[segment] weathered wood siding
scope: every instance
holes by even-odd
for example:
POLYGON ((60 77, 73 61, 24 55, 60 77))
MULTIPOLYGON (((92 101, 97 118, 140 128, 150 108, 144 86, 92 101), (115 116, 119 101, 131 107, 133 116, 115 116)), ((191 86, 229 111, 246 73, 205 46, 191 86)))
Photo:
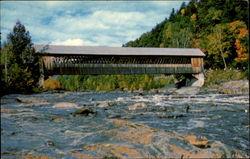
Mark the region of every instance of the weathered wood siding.
POLYGON ((42 56, 42 58, 44 62, 44 66, 46 70, 53 70, 53 64, 54 62, 53 61, 54 57, 52 56, 42 56))
POLYGON ((66 55, 68 56, 62 56, 58 55, 56 56, 43 56, 44 65, 46 74, 52 75, 79 74, 174 74, 178 73, 187 74, 198 73, 202 71, 201 67, 202 65, 202 58, 198 57, 189 57, 181 56, 183 57, 175 56, 102 56, 88 55, 90 56, 84 55, 85 56, 77 55, 72 56, 66 55))
POLYGON ((192 57, 191 60, 191 62, 193 70, 195 70, 195 72, 199 72, 197 73, 202 72, 203 64, 203 58, 199 57, 192 57))

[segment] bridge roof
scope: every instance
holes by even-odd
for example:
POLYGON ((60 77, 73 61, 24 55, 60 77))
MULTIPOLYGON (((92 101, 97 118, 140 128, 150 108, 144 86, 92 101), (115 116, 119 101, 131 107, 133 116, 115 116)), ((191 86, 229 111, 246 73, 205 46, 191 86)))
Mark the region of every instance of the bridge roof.
POLYGON ((48 48, 43 51, 42 51, 46 46, 44 45, 34 45, 35 50, 41 54, 48 55, 106 55, 133 56, 205 56, 205 55, 200 49, 196 48, 162 48, 142 47, 117 47, 97 46, 75 46, 55 45, 47 45, 47 47, 48 48))

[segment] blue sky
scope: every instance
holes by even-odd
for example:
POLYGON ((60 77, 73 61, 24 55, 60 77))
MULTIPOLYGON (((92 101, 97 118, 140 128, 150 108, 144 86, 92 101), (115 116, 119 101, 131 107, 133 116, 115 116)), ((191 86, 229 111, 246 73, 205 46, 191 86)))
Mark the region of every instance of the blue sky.
POLYGON ((32 38, 32 42, 36 44, 46 44, 50 42, 52 44, 67 45, 117 46, 121 46, 130 40, 134 40, 144 33, 149 31, 158 23, 169 17, 173 7, 178 10, 183 1, 101 1, 1 1, 1 24, 2 42, 6 40, 7 34, 11 32, 17 20, 21 21, 29 32, 32 38))

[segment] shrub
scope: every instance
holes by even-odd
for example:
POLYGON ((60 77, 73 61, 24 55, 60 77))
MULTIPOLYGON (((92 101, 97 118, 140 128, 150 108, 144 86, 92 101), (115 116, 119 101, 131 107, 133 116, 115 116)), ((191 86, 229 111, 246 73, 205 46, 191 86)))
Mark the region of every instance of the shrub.
POLYGON ((51 78, 47 78, 49 79, 45 80, 44 85, 45 85, 45 89, 50 90, 60 89, 61 88, 60 83, 58 80, 51 78))

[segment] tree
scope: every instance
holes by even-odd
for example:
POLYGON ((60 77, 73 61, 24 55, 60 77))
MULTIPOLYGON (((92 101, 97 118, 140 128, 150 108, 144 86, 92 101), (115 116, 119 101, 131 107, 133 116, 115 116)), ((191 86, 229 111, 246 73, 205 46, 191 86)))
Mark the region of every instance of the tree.
POLYGON ((179 48, 186 48, 191 47, 192 41, 192 32, 191 32, 189 27, 183 28, 181 28, 181 24, 176 22, 174 23, 167 23, 165 31, 165 42, 164 46, 179 48))
POLYGON ((224 69, 227 69, 227 64, 225 59, 228 57, 229 57, 230 53, 231 53, 229 49, 231 47, 231 43, 226 39, 226 25, 225 25, 217 24, 213 30, 213 32, 209 35, 208 36, 208 53, 211 57, 212 54, 215 63, 219 63, 220 62, 220 58, 221 56, 224 65, 224 69))
POLYGON ((172 9, 169 18, 163 21, 160 27, 144 34, 135 40, 129 42, 129 46, 142 46, 147 47, 151 46, 162 47, 196 47, 201 49, 206 54, 205 59, 206 68, 222 68, 233 67, 243 69, 248 67, 249 51, 249 31, 248 23, 249 19, 248 10, 248 2, 243 0, 238 1, 226 0, 191 0, 188 4, 183 3, 179 10, 172 9))
POLYGON ((175 13, 175 9, 173 7, 169 17, 169 21, 173 21, 174 19, 175 13))
POLYGON ((39 65, 38 61, 39 61, 38 57, 35 53, 35 49, 32 47, 31 38, 28 31, 27 32, 25 28, 20 21, 17 21, 14 27, 12 32, 8 34, 7 39, 7 43, 5 43, 1 52, 1 65, 3 65, 5 69, 1 69, 1 74, 5 75, 4 76, 4 80, 2 76, 0 81, 4 81, 5 86, 8 92, 27 92, 32 90, 36 86, 39 79, 39 65))
MULTIPOLYGON (((234 45, 236 50, 237 55, 234 59, 234 60, 238 66, 236 67, 238 67, 240 63, 245 63, 248 61, 249 55, 249 45, 248 47, 249 41, 249 33, 246 25, 243 21, 237 20, 238 21, 234 21, 228 24, 229 28, 229 30, 233 36, 232 36, 234 41, 234 45)), ((246 66, 239 66, 242 67, 248 67, 246 66)))

